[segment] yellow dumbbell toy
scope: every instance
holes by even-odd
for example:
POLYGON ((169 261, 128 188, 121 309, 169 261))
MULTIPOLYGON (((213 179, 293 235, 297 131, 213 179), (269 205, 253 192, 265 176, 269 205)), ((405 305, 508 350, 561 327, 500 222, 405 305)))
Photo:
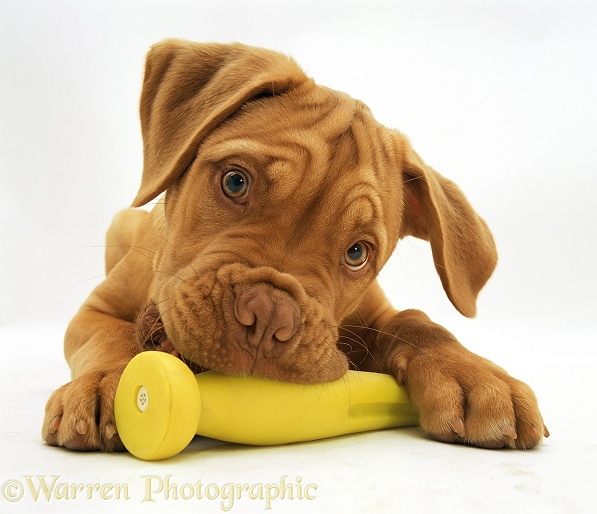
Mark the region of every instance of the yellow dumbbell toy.
POLYGON ((115 401, 115 417, 118 433, 127 450, 136 457, 146 460, 164 459, 177 454, 189 444, 195 434, 230 442, 257 445, 273 445, 312 440, 377 429, 417 425, 418 414, 412 405, 405 390, 389 375, 374 373, 350 371, 340 379, 326 383, 302 385, 249 376, 230 376, 210 371, 196 375, 179 359, 164 352, 150 351, 136 355, 126 367, 119 383, 115 401))

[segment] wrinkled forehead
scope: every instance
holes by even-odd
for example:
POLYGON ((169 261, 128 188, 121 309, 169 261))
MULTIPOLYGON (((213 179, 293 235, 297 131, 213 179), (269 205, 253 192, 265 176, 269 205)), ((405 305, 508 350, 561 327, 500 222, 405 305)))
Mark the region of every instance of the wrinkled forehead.
POLYGON ((300 186, 304 193, 308 193, 307 189, 320 187, 324 184, 341 178, 345 180, 352 178, 361 183, 370 175, 371 180, 376 182, 379 166, 375 155, 379 141, 379 131, 384 129, 374 119, 366 106, 343 93, 318 86, 308 93, 294 93, 257 100, 249 103, 211 135, 200 157, 211 162, 227 162, 232 165, 258 170, 265 180, 276 183, 276 194, 282 196, 289 195, 300 186))
POLYGON ((399 224, 388 221, 400 219, 402 180, 399 171, 401 153, 391 132, 376 121, 366 106, 345 94, 319 87, 312 95, 285 95, 251 102, 218 129, 205 141, 199 157, 213 169, 241 168, 251 173, 260 217, 293 227, 293 241, 306 241, 318 230, 327 233, 330 239, 346 239, 342 244, 348 245, 365 236, 373 240, 386 259, 398 235, 399 224))

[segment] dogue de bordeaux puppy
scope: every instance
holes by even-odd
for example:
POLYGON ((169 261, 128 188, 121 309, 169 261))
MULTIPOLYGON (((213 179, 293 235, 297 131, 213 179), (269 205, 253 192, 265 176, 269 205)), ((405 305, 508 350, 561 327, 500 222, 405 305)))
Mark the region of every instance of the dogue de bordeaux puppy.
POLYGON ((456 185, 426 165, 402 134, 379 124, 365 105, 347 95, 315 84, 289 56, 240 44, 201 44, 169 39, 153 46, 147 56, 140 106, 144 159, 142 181, 132 207, 140 208, 165 193, 150 211, 132 208, 117 215, 107 234, 106 279, 97 286, 66 329, 65 352, 73 380, 54 392, 47 403, 42 436, 47 444, 78 450, 123 450, 114 422, 113 402, 120 375, 132 356, 149 349, 167 351, 182 358, 193 370, 211 369, 230 374, 251 374, 300 383, 325 382, 341 377, 350 368, 391 374, 406 387, 420 414, 421 429, 437 440, 493 448, 533 448, 547 434, 533 390, 491 362, 466 350, 448 331, 417 310, 398 311, 392 307, 375 278, 401 239, 410 235, 430 241, 435 267, 447 296, 459 312, 471 318, 476 312, 476 297, 494 270, 497 256, 491 232, 456 185))

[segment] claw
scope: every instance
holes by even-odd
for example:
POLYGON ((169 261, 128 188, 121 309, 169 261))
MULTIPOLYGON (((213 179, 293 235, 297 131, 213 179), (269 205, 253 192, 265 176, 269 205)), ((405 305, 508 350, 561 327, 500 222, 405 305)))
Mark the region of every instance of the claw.
POLYGON ((76 430, 78 434, 83 435, 87 434, 89 427, 88 422, 84 420, 80 420, 76 423, 75 427, 75 431, 76 430))
POLYGON ((459 436, 463 438, 466 436, 464 421, 462 418, 458 418, 452 425, 452 430, 459 436))
POLYGON ((56 416, 50 421, 49 426, 49 433, 51 434, 55 434, 58 430, 61 422, 62 416, 56 416))
POLYGON ((113 438, 117 431, 115 425, 112 423, 108 423, 105 429, 105 436, 107 440, 111 440, 113 438))
POLYGON ((513 426, 511 424, 507 424, 503 426, 502 430, 502 434, 505 436, 510 438, 514 440, 518 437, 517 433, 513 426))
POLYGON ((403 387, 406 383, 406 369, 402 367, 399 367, 397 371, 396 377, 397 379, 398 384, 402 385, 403 387))

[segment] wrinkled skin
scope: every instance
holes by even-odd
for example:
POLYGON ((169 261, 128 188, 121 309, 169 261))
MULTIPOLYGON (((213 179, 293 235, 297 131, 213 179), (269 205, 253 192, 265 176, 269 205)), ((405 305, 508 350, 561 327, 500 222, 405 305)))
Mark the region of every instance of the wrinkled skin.
POLYGON ((42 436, 48 444, 79 450, 122 450, 113 417, 114 394, 121 373, 130 359, 140 351, 156 349, 177 355, 197 371, 212 369, 231 374, 251 374, 300 383, 324 382, 341 377, 350 368, 393 374, 406 387, 420 414, 421 428, 439 441, 464 443, 490 448, 532 448, 547 434, 532 390, 496 365, 468 351, 448 332, 419 311, 396 311, 389 303, 375 279, 400 238, 410 235, 431 241, 436 268, 448 297, 462 314, 474 316, 476 295, 493 272, 497 258, 491 233, 456 186, 423 163, 403 135, 379 125, 365 106, 346 95, 315 85, 294 63, 281 55, 241 46, 203 45, 169 41, 155 46, 149 54, 141 106, 145 156, 144 178, 134 205, 139 206, 166 192, 150 212, 134 209, 118 214, 107 235, 106 280, 95 289, 69 326, 65 339, 65 351, 74 379, 53 394, 47 404, 42 436), (250 63, 264 67, 264 79, 243 80, 250 63))

